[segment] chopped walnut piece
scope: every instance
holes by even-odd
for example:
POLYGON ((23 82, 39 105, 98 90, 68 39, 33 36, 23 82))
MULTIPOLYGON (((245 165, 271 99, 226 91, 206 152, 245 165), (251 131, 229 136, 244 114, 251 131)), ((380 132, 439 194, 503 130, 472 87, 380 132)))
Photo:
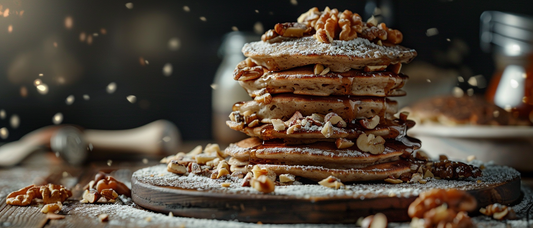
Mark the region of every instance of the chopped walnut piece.
POLYGON ((380 65, 378 66, 365 66, 364 69, 365 72, 384 71, 388 68, 387 67, 386 65, 380 65))
POLYGON ((410 113, 406 111, 403 111, 399 113, 399 117, 401 121, 407 121, 407 119, 410 113))
MULTIPOLYGON (((204 148, 204 153, 211 155, 217 155, 221 158, 223 158, 227 157, 222 150, 221 150, 219 145, 215 143, 216 144, 210 144, 206 145, 205 150, 204 148)), ((252 116, 256 115, 254 114, 249 115, 251 116, 245 116, 245 121, 248 122, 250 121, 246 119, 248 118, 252 118, 254 117, 249 117, 252 116)))
POLYGON ((380 121, 380 117, 377 115, 375 115, 375 116, 369 119, 366 118, 359 120, 359 123, 366 129, 373 129, 378 125, 380 121))
POLYGON ((279 177, 279 181, 282 183, 287 183, 294 182, 295 180, 295 176, 291 174, 280 174, 279 177))
POLYGON ((265 175, 260 175, 262 176, 252 178, 250 183, 252 187, 258 191, 265 193, 269 193, 274 191, 275 190, 275 186, 274 182, 265 175))
POLYGON ((278 119, 272 119, 271 121, 274 128, 274 130, 279 131, 284 131, 286 129, 286 125, 285 124, 282 120, 278 119))
POLYGON ((297 20, 298 23, 302 23, 305 24, 310 27, 314 27, 317 21, 321 15, 321 13, 317 7, 314 7, 305 13, 300 15, 297 20))
POLYGON ((330 188, 337 189, 344 188, 344 184, 337 178, 333 176, 330 176, 324 179, 319 182, 318 183, 323 186, 330 188))
POLYGON ((314 27, 316 31, 316 38, 319 42, 328 43, 332 43, 335 38, 337 33, 338 23, 339 18, 338 17, 338 9, 334 9, 329 11, 325 10, 317 21, 314 27))
POLYGON ((187 171, 194 174, 198 174, 197 175, 202 173, 202 170, 199 164, 195 162, 191 162, 187 167, 187 171))
POLYGON ((11 193, 7 196, 6 200, 6 204, 11 205, 21 206, 25 206, 30 205, 34 198, 43 199, 43 203, 47 204, 51 204, 59 202, 64 202, 68 198, 72 196, 72 192, 60 185, 48 184, 46 185, 31 185, 11 193))
POLYGON ((271 41, 275 39, 275 38, 279 36, 279 34, 278 34, 272 29, 270 29, 261 36, 261 40, 264 42, 273 42, 271 41))
POLYGON ((91 189, 89 184, 84 188, 87 190, 93 189, 93 188, 100 193, 104 189, 111 189, 115 190, 118 194, 122 195, 131 196, 131 190, 123 183, 117 180, 113 177, 102 172, 99 172, 99 173, 95 175, 94 183, 95 183, 91 189))
POLYGON ((210 161, 211 161, 217 158, 217 156, 204 154, 200 154, 196 156, 195 155, 195 159, 198 164, 203 165, 210 161))
POLYGON ((238 131, 240 131, 244 129, 244 122, 238 122, 230 121, 226 121, 226 125, 232 129, 238 131))
POLYGON ((285 121, 285 125, 290 127, 291 126, 298 123, 298 122, 302 117, 303 119, 303 115, 298 111, 297 110, 289 120, 285 121))
POLYGON ((254 80, 261 77, 265 72, 265 71, 262 66, 256 66, 252 67, 245 67, 241 69, 238 69, 238 67, 234 73, 234 79, 240 81, 247 81, 254 80))
POLYGON ((62 208, 62 203, 58 201, 59 202, 53 203, 51 203, 45 204, 41 210, 41 212, 46 214, 49 213, 58 213, 62 208))
POLYGON ((305 35, 310 33, 313 28, 311 27, 306 26, 308 25, 301 23, 289 22, 287 23, 279 23, 275 25, 274 30, 276 33, 282 36, 287 37, 302 37, 305 35))
POLYGON ((398 184, 404 182, 400 179, 387 178, 385 179, 384 180, 384 181, 392 184, 398 184))
POLYGON ((85 190, 85 192, 83 193, 81 202, 84 203, 95 203, 99 200, 101 196, 99 192, 98 191, 94 189, 89 189, 91 190, 85 190))
POLYGON ((297 124, 295 124, 291 126, 287 129, 286 134, 292 134, 297 131, 301 128, 301 125, 297 124))
POLYGON ((172 160, 168 163, 167 167, 167 171, 170 172, 177 174, 182 175, 187 173, 187 166, 183 164, 181 164, 176 160, 172 160))
POLYGON ((48 184, 49 185, 41 186, 40 189, 40 196, 42 196, 37 198, 43 198, 43 203, 48 204, 50 204, 58 202, 63 202, 72 195, 72 192, 60 185, 48 184))
POLYGON ((480 208, 479 211, 481 213, 488 216, 492 216, 493 218, 498 220, 509 219, 516 219, 516 215, 513 209, 507 206, 499 204, 500 203, 497 203, 486 206, 485 208, 480 208))
POLYGON ((199 145, 197 146, 192 150, 185 155, 188 157, 195 157, 197 155, 202 153, 202 147, 203 146, 199 145))
POLYGON ((372 15, 366 22, 367 26, 371 27, 379 25, 378 24, 378 20, 372 15))
POLYGON ((382 40, 387 40, 388 36, 388 32, 377 27, 373 26, 374 27, 364 27, 363 30, 360 35, 363 38, 373 41, 377 39, 382 40))
POLYGON ((378 214, 368 216, 364 218, 361 222, 361 227, 364 228, 386 228, 388 224, 387 217, 382 213, 376 213, 378 214))
POLYGON ((387 32, 387 41, 393 44, 398 44, 402 42, 403 40, 403 34, 398 30, 392 29, 388 29, 387 32))
POLYGON ((113 203, 118 198, 118 194, 115 190, 111 189, 102 189, 100 193, 102 197, 104 197, 107 201, 108 202, 113 203))
POLYGON ((351 147, 354 145, 354 142, 350 140, 343 138, 338 138, 337 140, 336 138, 335 144, 338 149, 343 149, 351 147))
POLYGON ((248 172, 243 179, 241 183, 242 188, 243 187, 246 187, 251 186, 250 183, 253 177, 253 176, 252 172, 248 172))
POLYGON ((329 112, 324 118, 324 121, 327 122, 331 122, 331 124, 337 127, 346 127, 347 125, 347 123, 337 114, 333 112, 329 112))
POLYGON ((217 170, 218 171, 217 174, 216 179, 217 179, 226 175, 229 175, 230 173, 226 168, 222 168, 217 170))
POLYGON ((267 176, 270 180, 274 182, 276 179, 276 174, 274 171, 264 168, 262 168, 258 167, 260 166, 254 165, 252 169, 253 177, 256 178, 262 175, 263 175, 267 176))
POLYGON ((331 137, 332 136, 334 132, 333 127, 331 123, 331 122, 328 121, 322 128, 321 133, 327 138, 331 137))
POLYGON ((40 194, 39 190, 39 186, 31 185, 16 191, 12 192, 7 196, 6 200, 6 204, 11 205, 22 206, 26 206, 31 204, 32 200, 40 194))
POLYGON ((109 221, 109 216, 106 214, 100 214, 98 217, 99 221, 101 222, 105 222, 109 221))
POLYGON ((381 136, 376 136, 372 134, 366 135, 365 133, 361 133, 358 138, 356 142, 357 145, 359 149, 365 152, 368 152, 372 154, 379 154, 383 153, 385 149, 384 145, 385 141, 381 136))
POLYGON ((320 73, 324 70, 324 66, 321 64, 316 64, 314 67, 314 74, 317 75, 322 74, 320 73))
POLYGON ((255 97, 254 100, 259 103, 268 104, 272 102, 272 95, 269 93, 265 93, 265 94, 258 96, 255 97))
POLYGON ((448 205, 451 210, 458 211, 470 211, 474 210, 477 206, 477 202, 475 198, 466 192, 461 190, 453 189, 434 189, 421 193, 417 199, 411 203, 408 209, 408 213, 411 218, 415 217, 419 218, 423 218, 425 213, 432 209, 444 204, 448 205))
POLYGON ((338 23, 341 29, 341 31, 339 35, 339 40, 351 40, 357 38, 357 33, 361 33, 362 32, 363 24, 361 17, 357 13, 353 13, 349 10, 345 10, 344 12, 340 14, 339 20, 338 23))

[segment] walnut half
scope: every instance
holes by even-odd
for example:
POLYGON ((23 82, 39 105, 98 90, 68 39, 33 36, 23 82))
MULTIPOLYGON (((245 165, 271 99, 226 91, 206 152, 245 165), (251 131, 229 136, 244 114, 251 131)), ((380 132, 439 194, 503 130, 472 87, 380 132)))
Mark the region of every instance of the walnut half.
POLYGON ((365 133, 361 133, 356 142, 357 145, 359 149, 365 152, 368 152, 372 154, 380 154, 384 152, 385 146, 384 147, 385 140, 380 136, 376 136, 372 134, 366 135, 365 133))

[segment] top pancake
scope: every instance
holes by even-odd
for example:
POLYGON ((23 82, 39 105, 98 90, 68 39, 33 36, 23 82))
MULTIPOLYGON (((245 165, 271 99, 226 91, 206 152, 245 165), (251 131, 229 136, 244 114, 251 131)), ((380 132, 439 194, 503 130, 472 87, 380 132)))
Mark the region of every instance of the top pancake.
POLYGON ((312 36, 297 38, 291 39, 276 43, 271 43, 260 41, 245 44, 242 50, 243 54, 251 59, 257 64, 265 67, 271 71, 278 71, 307 65, 320 64, 330 68, 333 72, 345 72, 351 69, 360 69, 369 66, 387 65, 399 63, 408 63, 417 55, 417 51, 399 45, 389 46, 381 46, 363 38, 357 38, 348 41, 340 40, 335 40, 329 44, 319 42, 312 36))

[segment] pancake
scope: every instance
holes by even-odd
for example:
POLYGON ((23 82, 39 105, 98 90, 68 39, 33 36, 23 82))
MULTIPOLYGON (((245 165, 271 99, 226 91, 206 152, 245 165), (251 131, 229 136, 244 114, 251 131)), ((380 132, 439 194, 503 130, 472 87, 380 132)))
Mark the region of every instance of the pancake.
POLYGON ((360 118, 371 118, 378 114, 382 120, 387 119, 391 120, 397 111, 397 102, 385 98, 369 97, 330 96, 326 97, 308 96, 288 94, 273 95, 271 102, 267 104, 255 101, 239 102, 233 105, 233 110, 242 114, 247 113, 252 113, 256 114, 260 121, 263 122, 273 119, 277 119, 288 120, 297 110, 304 116, 309 116, 315 113, 325 115, 331 112, 338 114, 344 120, 348 122, 360 118))
POLYGON ((264 91, 272 94, 283 93, 291 93, 303 95, 321 96, 338 95, 369 96, 383 97, 388 96, 404 96, 406 93, 401 89, 408 79, 407 75, 393 73, 389 71, 379 72, 366 72, 358 70, 351 70, 343 73, 329 72, 324 75, 315 74, 313 70, 313 66, 306 66, 277 72, 265 71, 255 71, 263 73, 260 77, 252 80, 246 80, 246 77, 238 77, 241 75, 246 74, 249 67, 245 67, 240 63, 236 68, 234 76, 238 80, 240 85, 246 90, 252 98, 264 91))
POLYGON ((224 153, 232 157, 241 161, 249 161, 255 164, 275 164, 320 166, 330 168, 360 168, 381 163, 398 160, 402 154, 411 152, 419 146, 416 141, 411 145, 406 145, 398 141, 390 140, 385 143, 385 151, 381 154, 373 154, 360 151, 355 145, 351 147, 343 149, 336 148, 335 144, 330 142, 321 142, 303 145, 289 145, 277 140, 262 141, 256 138, 249 138, 236 143, 232 144, 225 149, 224 153))
POLYGON ((283 165, 269 164, 258 164, 257 166, 270 170, 276 173, 276 175, 285 174, 290 174, 306 178, 311 180, 318 181, 322 180, 330 176, 333 176, 339 179, 343 182, 368 181, 379 180, 383 180, 391 176, 398 178, 401 174, 411 172, 409 163, 401 160, 378 164, 362 168, 339 169, 331 168, 326 168, 322 166, 283 165))
POLYGON ((356 38, 348 41, 340 40, 333 40, 331 44, 318 42, 312 35, 307 37, 294 38, 275 43, 259 41, 245 44, 242 50, 243 54, 257 64, 265 67, 271 71, 279 71, 307 65, 320 64, 330 68, 332 72, 345 72, 351 69, 361 69, 367 66, 373 66, 388 65, 400 63, 408 63, 417 55, 417 51, 399 45, 387 46, 381 46, 370 41, 364 38, 356 38))
MULTIPOLYGON (((264 140, 275 139, 315 139, 315 141, 333 141, 338 138, 356 139, 361 133, 370 134, 381 136, 386 139, 392 139, 404 137, 408 129, 414 126, 414 121, 407 120, 406 123, 402 123, 394 121, 386 121, 390 123, 378 125, 375 129, 365 129, 358 123, 350 123, 347 127, 343 128, 333 126, 333 133, 327 137, 322 133, 322 126, 313 125, 309 126, 304 126, 297 129, 293 132, 288 133, 287 129, 280 131, 275 130, 272 124, 264 124, 254 127, 245 127, 240 131, 251 137, 257 137, 264 140)), ((231 124, 230 127, 235 130, 240 130, 234 126, 237 124, 231 124)), ((297 143, 292 140, 293 144, 297 143)))

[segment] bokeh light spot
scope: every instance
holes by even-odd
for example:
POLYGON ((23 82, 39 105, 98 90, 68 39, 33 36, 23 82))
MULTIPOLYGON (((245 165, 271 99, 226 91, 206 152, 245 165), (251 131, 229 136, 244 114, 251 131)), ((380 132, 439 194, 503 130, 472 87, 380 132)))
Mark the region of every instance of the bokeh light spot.
POLYGON ((169 50, 174 51, 178 50, 180 48, 181 44, 180 40, 178 38, 175 37, 171 38, 168 42, 168 46, 169 50))
POLYGON ((134 95, 130 95, 125 98, 129 101, 129 102, 133 104, 134 103, 136 102, 136 96, 134 95))
POLYGON ((71 16, 67 16, 64 21, 65 27, 66 29, 70 29, 73 27, 74 21, 73 23, 73 18, 71 16))
POLYGON ((63 121, 63 114, 61 113, 57 113, 53 116, 52 121, 55 125, 61 124, 63 121))
POLYGON ((73 104, 75 100, 75 99, 74 95, 69 95, 66 99, 66 104, 69 105, 73 104))
POLYGON ((257 34, 263 34, 264 32, 264 28, 262 23, 260 22, 256 22, 254 25, 254 32, 257 34))
POLYGON ((15 114, 11 116, 10 121, 10 126, 14 129, 18 128, 20 125, 20 119, 18 115, 15 114))
POLYGON ((7 139, 9 135, 8 129, 5 127, 1 128, 0 129, 0 137, 3 139, 7 139))
POLYGON ((37 86, 36 85, 37 90, 40 94, 44 95, 48 93, 49 89, 47 85, 48 84, 43 84, 45 83, 41 84, 37 86))
POLYGON ((115 82, 111 82, 111 84, 110 82, 106 88, 107 93, 111 94, 115 92, 117 88, 117 86, 115 82))
POLYGON ((173 71, 173 67, 171 63, 166 63, 163 67, 162 71, 164 76, 168 76, 167 77, 171 75, 173 71))

